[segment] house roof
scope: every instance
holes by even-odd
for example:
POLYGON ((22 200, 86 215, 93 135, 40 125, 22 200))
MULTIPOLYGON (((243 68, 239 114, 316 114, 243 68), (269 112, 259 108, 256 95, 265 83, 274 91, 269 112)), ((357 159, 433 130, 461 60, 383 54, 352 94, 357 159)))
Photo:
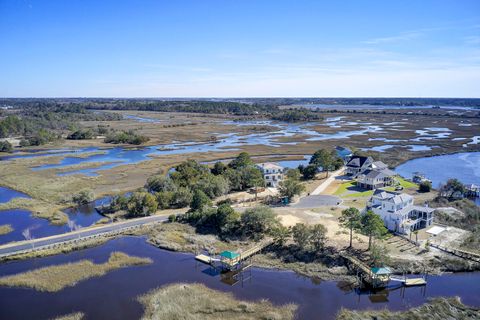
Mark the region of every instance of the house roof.
POLYGON ((378 169, 376 170, 382 172, 384 175, 389 176, 396 176, 397 174, 397 173, 387 168, 379 170, 378 169))
POLYGON ((383 178, 387 176, 383 172, 375 170, 371 170, 367 170, 365 173, 366 178, 370 178, 372 179, 379 178, 383 178), (368 174, 367 172, 368 171, 368 174))
POLYGON ((382 200, 388 200, 396 204, 399 203, 403 203, 408 201, 414 197, 404 193, 399 194, 399 193, 392 192, 380 189, 379 189, 374 192, 373 196, 382 200))
POLYGON ((376 161, 372 163, 372 168, 377 169, 386 169, 389 167, 386 164, 381 161, 376 161))
POLYGON ((421 206, 415 205, 411 207, 413 208, 412 209, 419 211, 424 212, 430 213, 435 211, 435 209, 430 207, 425 206, 421 206))
POLYGON ((350 167, 357 167, 361 168, 367 161, 371 162, 371 158, 369 157, 358 156, 354 156, 348 161, 347 166, 350 167))
POLYGON ((278 169, 282 170, 285 168, 276 163, 271 162, 267 162, 265 163, 261 163, 257 164, 257 166, 263 169, 278 169))
POLYGON ((375 268, 371 268, 371 270, 374 274, 379 275, 387 275, 392 273, 390 268, 388 267, 373 267, 375 268))
POLYGON ((228 259, 233 259, 239 256, 239 254, 235 252, 231 251, 224 251, 220 253, 220 256, 228 259))

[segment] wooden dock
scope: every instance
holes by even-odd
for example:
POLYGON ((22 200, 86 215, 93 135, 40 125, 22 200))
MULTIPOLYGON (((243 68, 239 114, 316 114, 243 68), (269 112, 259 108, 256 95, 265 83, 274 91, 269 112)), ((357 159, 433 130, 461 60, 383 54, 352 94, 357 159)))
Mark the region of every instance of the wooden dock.
POLYGON ((427 284, 426 280, 423 278, 410 278, 405 280, 404 285, 408 287, 411 286, 422 286, 427 284))
POLYGON ((243 251, 238 252, 238 254, 235 258, 231 259, 222 259, 222 263, 229 269, 233 268, 239 264, 243 261, 264 249, 266 247, 273 243, 273 239, 265 239, 265 240, 243 251))
POLYGON ((195 259, 200 262, 207 264, 211 264, 212 262, 211 256, 210 258, 209 256, 202 254, 195 256, 195 259))
POLYGON ((422 286, 427 284, 427 282, 424 277, 416 278, 407 278, 403 276, 399 276, 391 275, 390 278, 391 281, 395 281, 402 282, 404 286, 408 287, 415 286, 422 286))
POLYGON ((450 248, 438 245, 439 244, 431 243, 430 246, 432 247, 459 257, 480 263, 480 254, 465 250, 456 248, 450 248))
MULTIPOLYGON (((341 252, 340 255, 350 263, 351 268, 357 271, 357 275, 365 282, 370 285, 374 287, 378 287, 385 286, 390 281, 398 281, 402 283, 405 287, 418 286, 422 286, 427 284, 426 278, 409 278, 387 274, 375 274, 370 267, 355 257, 351 256, 344 252, 341 252)), ((389 269, 387 268, 372 268, 375 269, 389 269)))
POLYGON ((238 265, 243 261, 249 258, 262 250, 266 247, 273 243, 273 239, 269 238, 245 250, 238 252, 229 252, 235 255, 231 258, 220 257, 220 258, 210 256, 203 254, 196 255, 195 258, 196 260, 205 264, 212 265, 216 262, 221 262, 223 266, 228 269, 232 269, 238 265))

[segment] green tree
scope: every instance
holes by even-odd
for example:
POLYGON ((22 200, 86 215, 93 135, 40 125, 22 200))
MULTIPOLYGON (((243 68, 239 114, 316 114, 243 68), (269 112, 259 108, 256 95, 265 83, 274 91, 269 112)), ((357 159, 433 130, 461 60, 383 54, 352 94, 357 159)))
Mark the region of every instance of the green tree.
POLYGON ((177 186, 193 188, 198 182, 200 179, 210 173, 208 166, 201 164, 194 160, 190 159, 183 162, 176 166, 174 172, 170 173, 170 176, 177 186))
POLYGON ((182 208, 187 206, 191 203, 193 195, 189 188, 185 187, 180 187, 174 192, 172 202, 172 206, 178 208, 182 208))
POLYGON ((276 216, 271 208, 262 206, 251 208, 246 210, 241 217, 241 222, 243 234, 248 237, 252 238, 256 240, 263 238, 265 235, 270 234, 276 228, 280 225, 280 222, 276 216))
POLYGON ((309 164, 301 170, 302 175, 305 180, 310 180, 314 178, 318 172, 318 170, 317 166, 310 164, 309 164))
POLYGON ((430 192, 432 187, 431 182, 429 181, 422 181, 421 183, 420 181, 419 187, 419 191, 422 192, 430 192))
POLYGON ((350 233, 350 237, 349 248, 352 248, 353 230, 359 228, 361 219, 361 215, 358 209, 354 208, 355 207, 351 207, 343 210, 340 217, 339 218, 340 223, 342 227, 349 229, 350 233))
POLYGON ((310 231, 309 227, 305 224, 301 223, 296 223, 292 228, 292 236, 294 241, 297 245, 299 247, 303 250, 304 250, 308 247, 310 240, 310 231))
POLYGON ((239 169, 237 170, 239 170, 241 174, 242 184, 242 190, 244 190, 253 187, 259 187, 264 185, 264 181, 262 172, 257 168, 251 166, 249 167, 243 167, 239 169))
POLYGON ((170 191, 159 191, 161 192, 156 192, 155 195, 158 205, 159 208, 163 209, 167 209, 171 207, 172 205, 175 193, 176 192, 170 191))
POLYGON ((204 209, 206 207, 211 205, 211 200, 202 190, 198 189, 194 191, 194 192, 192 200, 190 204, 191 211, 200 211, 204 209))
POLYGON ((212 199, 226 194, 230 191, 230 188, 228 180, 222 176, 216 176, 212 174, 207 174, 200 179, 196 185, 194 189, 199 189, 203 191, 206 195, 212 199))
POLYGON ((324 247, 327 239, 327 229, 324 225, 320 224, 316 224, 310 227, 310 242, 316 252, 323 250, 324 247))
POLYGON ((6 141, 0 141, 0 152, 11 152, 13 149, 13 147, 10 142, 6 141))
POLYGON ((287 179, 298 180, 296 181, 300 180, 301 176, 299 169, 288 169, 285 173, 285 175, 287 179))
POLYGON ((212 169, 211 168, 211 173, 215 175, 221 175, 226 171, 228 167, 223 162, 219 161, 217 161, 214 165, 212 169))
POLYGON ((240 221, 240 213, 234 210, 230 205, 226 204, 221 204, 217 209, 215 216, 215 225, 218 231, 223 234, 228 234, 232 232, 238 225, 240 221))
POLYGON ((361 221, 361 229, 363 233, 369 237, 369 241, 368 250, 370 250, 372 245, 372 240, 374 237, 378 237, 382 236, 387 233, 387 229, 386 229, 382 220, 379 215, 370 210, 362 216, 361 221))
POLYGON ((83 205, 93 201, 95 197, 95 196, 92 190, 90 189, 84 189, 73 195, 72 197, 72 201, 78 205, 83 205))
POLYGON ((320 149, 313 154, 311 159, 310 160, 309 164, 316 166, 318 168, 322 167, 322 171, 323 171, 327 173, 327 178, 329 172, 334 166, 336 160, 336 156, 331 152, 330 152, 325 149, 320 149))
POLYGON ((162 175, 155 175, 148 178, 145 187, 149 192, 164 192, 168 191, 172 192, 176 191, 177 187, 174 182, 170 177, 162 175))
POLYGON ((133 217, 146 216, 154 213, 157 211, 158 205, 155 196, 147 192, 134 192, 128 199, 127 210, 128 216, 133 217))
POLYGON ((241 152, 235 159, 230 162, 228 166, 231 168, 236 169, 242 168, 245 167, 252 166, 254 163, 251 158, 249 154, 246 152, 241 152))
POLYGON ((296 195, 300 195, 304 190, 305 192, 305 186, 299 182, 300 181, 288 178, 283 181, 280 182, 279 187, 279 193, 282 197, 286 197, 290 200, 296 195))
POLYGON ((279 226, 273 229, 272 230, 272 236, 274 240, 275 243, 281 246, 283 246, 289 238, 291 235, 291 229, 280 224, 279 226))

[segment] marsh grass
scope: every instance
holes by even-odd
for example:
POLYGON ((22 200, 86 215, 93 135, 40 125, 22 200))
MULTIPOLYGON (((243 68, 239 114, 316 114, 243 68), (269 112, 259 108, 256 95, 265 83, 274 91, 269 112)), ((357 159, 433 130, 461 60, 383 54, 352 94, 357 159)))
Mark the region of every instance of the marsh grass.
POLYGON ((297 306, 293 304, 289 304, 281 306, 275 306, 267 300, 261 300, 254 302, 249 302, 236 299, 233 294, 214 290, 207 287, 201 284, 187 284, 179 283, 155 289, 139 298, 139 301, 145 306, 145 311, 142 319, 156 320, 157 319, 180 319, 203 320, 226 319, 235 320, 258 319, 284 320, 293 319, 297 306))
POLYGON ((0 225, 0 236, 3 235, 5 235, 13 231, 14 230, 11 226, 10 224, 6 224, 4 225, 0 225))
POLYGON ((461 303, 460 299, 458 298, 436 298, 425 304, 409 310, 400 312, 393 312, 386 309, 382 310, 376 310, 358 311, 343 309, 338 313, 336 319, 339 320, 371 320, 375 319, 380 320, 408 320, 412 319, 419 320, 438 320, 453 319, 472 320, 480 318, 480 309, 467 306, 461 303))
POLYGON ((148 242, 153 245, 160 248, 173 251, 191 252, 195 253, 202 250, 206 250, 213 253, 219 253, 225 250, 235 250, 244 246, 248 246, 249 242, 233 241, 226 242, 220 240, 218 237, 212 234, 201 234, 196 232, 195 228, 187 224, 175 223, 165 223, 156 225, 148 231, 148 242))
POLYGON ((22 260, 43 257, 59 254, 63 254, 78 250, 80 250, 100 245, 105 243, 109 240, 115 238, 106 236, 101 238, 91 239, 83 241, 73 244, 69 244, 47 249, 36 250, 32 252, 22 253, 0 258, 0 262, 4 262, 18 260, 22 260))
POLYGON ((75 312, 77 313, 73 313, 62 316, 57 317, 51 320, 81 320, 85 318, 85 314, 81 312, 75 312))
POLYGON ((120 252, 112 252, 107 262, 99 264, 94 263, 89 260, 81 260, 77 262, 50 266, 37 269, 18 274, 0 278, 0 285, 15 287, 23 287, 32 288, 39 291, 56 292, 68 287, 73 286, 80 281, 94 277, 98 277, 116 269, 129 266, 149 264, 153 261, 148 258, 143 258, 131 256, 120 252))

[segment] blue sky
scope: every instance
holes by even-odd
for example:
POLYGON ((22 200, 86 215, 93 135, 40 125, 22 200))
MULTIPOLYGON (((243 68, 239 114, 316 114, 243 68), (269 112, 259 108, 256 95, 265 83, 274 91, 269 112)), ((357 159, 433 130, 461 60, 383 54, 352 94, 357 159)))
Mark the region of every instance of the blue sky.
POLYGON ((67 0, 30 1, 26 0, 0 0, 0 97, 210 97, 332 97, 480 97, 480 0, 442 0, 364 1, 354 0, 333 1, 233 0, 214 1, 204 0, 183 1, 67 0))

